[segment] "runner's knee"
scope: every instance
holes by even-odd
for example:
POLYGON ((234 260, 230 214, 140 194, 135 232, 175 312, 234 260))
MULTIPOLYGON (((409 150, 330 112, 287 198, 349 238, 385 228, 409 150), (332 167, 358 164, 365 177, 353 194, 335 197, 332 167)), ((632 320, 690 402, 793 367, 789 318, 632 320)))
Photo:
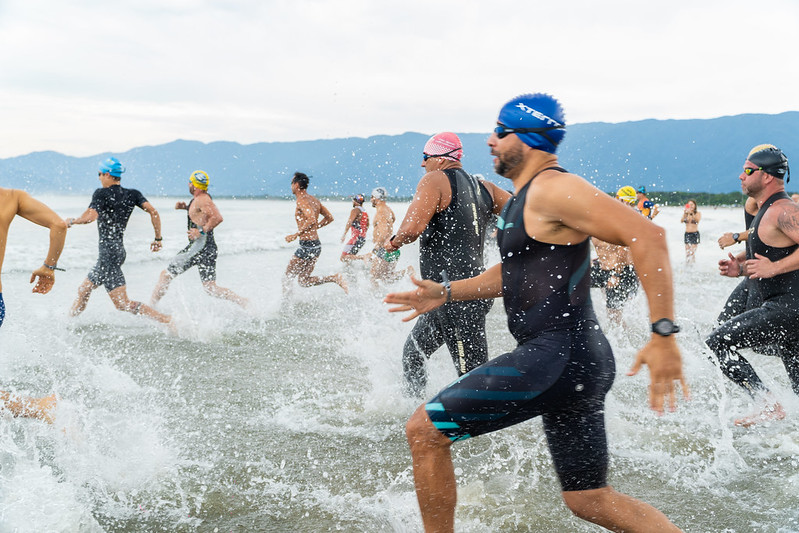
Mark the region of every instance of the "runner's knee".
POLYGON ((424 448, 441 446, 451 443, 446 437, 437 430, 428 417, 425 408, 425 404, 422 404, 411 416, 406 424, 406 435, 409 444, 412 450, 422 447, 424 448))

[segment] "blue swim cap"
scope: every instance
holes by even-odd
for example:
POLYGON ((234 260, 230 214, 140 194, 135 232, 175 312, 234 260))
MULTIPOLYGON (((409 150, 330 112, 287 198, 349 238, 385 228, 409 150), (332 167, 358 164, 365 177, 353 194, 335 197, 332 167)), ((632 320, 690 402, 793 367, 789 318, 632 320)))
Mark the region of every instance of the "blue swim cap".
POLYGON ((116 178, 121 178, 121 174, 125 172, 125 167, 123 167, 118 159, 114 157, 111 157, 99 165, 99 171, 102 173, 107 173, 116 178))
POLYGON ((520 95, 506 103, 499 112, 498 122, 508 128, 517 129, 532 129, 537 131, 532 131, 516 134, 524 143, 533 148, 551 153, 555 153, 565 134, 565 118, 563 109, 558 101, 552 96, 542 93, 520 95))

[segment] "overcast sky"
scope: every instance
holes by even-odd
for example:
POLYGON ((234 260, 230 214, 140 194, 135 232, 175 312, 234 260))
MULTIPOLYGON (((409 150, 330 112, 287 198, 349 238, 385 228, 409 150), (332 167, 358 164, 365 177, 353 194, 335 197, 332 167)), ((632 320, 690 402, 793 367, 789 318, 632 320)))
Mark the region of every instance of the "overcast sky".
POLYGON ((744 113, 776 113, 799 109, 799 62, 796 57, 799 1, 775 0, 767 3, 733 0, 716 1, 470 0, 314 0, 0 0, 0 158, 49 149, 79 157, 183 139, 248 143, 439 131, 489 132, 503 103, 521 92, 550 92, 563 102, 568 123, 716 117, 744 113))

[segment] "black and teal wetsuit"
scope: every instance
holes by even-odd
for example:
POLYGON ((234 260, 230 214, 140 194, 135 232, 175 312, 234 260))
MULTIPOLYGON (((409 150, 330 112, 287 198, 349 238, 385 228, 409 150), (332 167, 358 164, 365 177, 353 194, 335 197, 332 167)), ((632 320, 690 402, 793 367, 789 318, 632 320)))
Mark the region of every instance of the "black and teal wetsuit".
POLYGON ((115 184, 109 187, 97 189, 94 193, 89 207, 98 213, 97 224, 99 235, 98 245, 99 249, 98 261, 87 277, 96 286, 103 285, 108 292, 126 284, 121 268, 125 261, 126 255, 124 244, 124 234, 130 217, 135 207, 143 208, 147 200, 137 189, 127 189, 115 184))
POLYGON ((518 342, 517 349, 502 355, 471 371, 444 389, 424 407, 435 426, 445 435, 455 441, 502 429, 540 415, 558 476, 564 491, 597 489, 605 486, 608 456, 604 416, 604 399, 615 378, 615 361, 610 347, 596 320, 590 297, 590 256, 589 239, 573 245, 557 245, 534 240, 525 233, 523 214, 529 183, 507 204, 499 221, 498 241, 501 253, 503 296, 510 331, 518 342))
MULTIPOLYGON (((447 175, 452 192, 450 204, 441 212, 434 214, 420 238, 420 270, 423 278, 442 283, 445 275, 451 281, 473 277, 485 271, 483 255, 486 229, 492 220, 493 200, 487 188, 462 169, 447 169, 442 171, 447 175)), ((403 352, 403 367, 407 387, 412 395, 422 395, 427 382, 425 360, 446 343, 459 376, 487 361, 488 350, 485 332, 485 317, 492 305, 493 300, 476 300, 468 302, 451 302, 434 311, 420 316, 405 344, 403 352)))
MULTIPOLYGON (((738 351, 742 348, 752 348, 761 352, 781 357, 795 393, 799 394, 799 310, 799 269, 769 278, 748 280, 748 286, 754 285, 762 302, 760 306, 743 310, 740 314, 731 317, 713 331, 706 342, 718 359, 722 373, 753 395, 768 390, 751 365, 738 351)), ((767 245, 761 241, 758 232, 761 218, 776 200, 791 198, 782 191, 769 197, 759 210, 752 223, 752 231, 747 242, 747 258, 752 259, 757 253, 773 261, 777 261, 788 256, 797 249, 799 245, 780 248, 767 245)))

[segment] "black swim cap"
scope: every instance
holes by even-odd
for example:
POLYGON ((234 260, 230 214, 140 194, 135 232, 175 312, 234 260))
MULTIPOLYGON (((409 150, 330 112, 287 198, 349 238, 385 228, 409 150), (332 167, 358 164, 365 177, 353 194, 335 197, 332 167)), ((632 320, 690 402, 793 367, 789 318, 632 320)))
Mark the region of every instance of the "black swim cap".
POLYGON ((790 174, 788 163, 788 159, 780 149, 773 145, 767 144, 755 146, 750 152, 747 159, 752 163, 763 169, 763 171, 779 179, 783 179, 790 174))

